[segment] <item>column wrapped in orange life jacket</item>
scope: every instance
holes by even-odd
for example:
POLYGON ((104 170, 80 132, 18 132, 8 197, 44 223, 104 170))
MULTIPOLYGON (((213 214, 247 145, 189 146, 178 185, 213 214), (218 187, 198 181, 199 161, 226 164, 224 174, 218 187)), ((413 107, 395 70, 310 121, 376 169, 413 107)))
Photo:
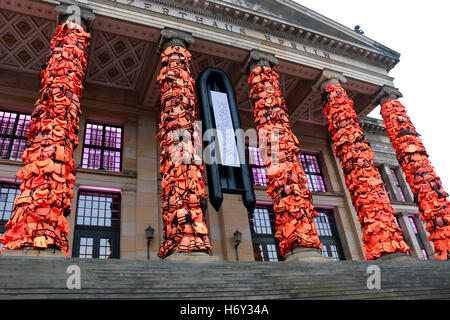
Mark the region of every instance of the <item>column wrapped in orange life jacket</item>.
POLYGON ((164 259, 174 251, 189 253, 199 251, 207 253, 211 252, 211 247, 204 215, 206 208, 206 190, 202 179, 203 165, 195 150, 201 150, 202 144, 199 128, 195 128, 196 112, 196 100, 194 92, 194 81, 191 76, 190 65, 191 55, 187 49, 177 45, 170 45, 161 54, 162 67, 158 79, 160 85, 161 103, 161 121, 157 138, 160 142, 162 152, 160 158, 161 166, 160 171, 162 178, 162 192, 160 196, 163 201, 161 210, 164 224, 164 241, 157 256, 164 259))
POLYGON ((396 151, 398 160, 405 174, 408 183, 421 213, 421 219, 426 222, 426 230, 430 233, 429 240, 434 243, 436 255, 436 259, 442 260, 446 260, 450 259, 450 202, 447 198, 448 194, 443 188, 440 178, 436 174, 420 137, 406 112, 406 108, 397 100, 388 99, 381 107, 381 113, 389 136, 393 147, 396 151))
POLYGON ((307 180, 298 158, 300 151, 298 147, 299 141, 291 131, 285 101, 282 96, 279 86, 279 75, 268 66, 258 66, 251 71, 249 82, 251 87, 250 96, 254 109, 255 122, 257 127, 259 144, 259 148, 267 170, 268 188, 267 194, 274 200, 274 210, 276 214, 276 232, 275 236, 280 242, 280 252, 283 256, 298 247, 322 248, 314 220, 318 215, 311 202, 311 192, 307 186, 307 180))
POLYGON ((390 253, 400 252, 407 253, 410 247, 404 242, 401 229, 396 224, 394 217, 395 212, 390 203, 389 197, 383 188, 383 183, 379 172, 373 162, 374 156, 367 140, 362 130, 356 120, 357 116, 353 106, 353 101, 349 98, 340 84, 332 83, 323 88, 322 101, 325 115, 329 125, 328 129, 334 143, 335 153, 339 157, 344 174, 346 185, 349 191, 361 225, 363 236, 364 250, 367 260, 373 260, 390 253))
POLYGON ((41 87, 40 94, 31 117, 30 127, 27 134, 28 139, 28 147, 22 155, 23 163, 23 168, 15 175, 23 181, 20 187, 21 193, 15 200, 12 216, 5 226, 8 230, 3 235, 0 240, 4 245, 3 250, 31 247, 37 249, 52 247, 64 252, 69 256, 69 246, 67 238, 69 231, 69 225, 66 218, 70 213, 76 170, 73 158, 73 151, 78 145, 79 118, 81 113, 80 102, 83 90, 82 80, 87 66, 87 52, 90 42, 90 35, 79 25, 65 22, 57 27, 50 44, 51 51, 49 59, 41 73, 41 87))

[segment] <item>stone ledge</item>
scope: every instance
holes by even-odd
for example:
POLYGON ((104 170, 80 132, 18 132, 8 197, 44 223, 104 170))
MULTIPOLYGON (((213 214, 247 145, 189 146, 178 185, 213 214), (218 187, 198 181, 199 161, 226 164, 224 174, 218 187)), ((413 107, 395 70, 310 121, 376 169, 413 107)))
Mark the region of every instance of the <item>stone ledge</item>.
POLYGON ((319 262, 323 263, 334 262, 334 258, 326 257, 322 256, 319 250, 319 249, 303 247, 298 247, 293 250, 293 252, 289 253, 285 256, 285 261, 288 262, 319 262))
POLYGON ((213 256, 203 252, 194 252, 190 253, 180 252, 175 252, 166 258, 165 261, 169 261, 172 262, 176 261, 189 262, 219 262, 220 260, 221 259, 217 256, 213 256))
POLYGON ((65 258, 65 253, 61 251, 52 249, 43 249, 39 250, 30 248, 24 248, 26 249, 12 250, 2 250, 0 257, 33 257, 54 258, 65 258))
POLYGON ((394 253, 388 254, 376 259, 377 261, 382 260, 382 261, 397 260, 417 260, 419 259, 410 256, 404 253, 400 252, 396 252, 394 253))

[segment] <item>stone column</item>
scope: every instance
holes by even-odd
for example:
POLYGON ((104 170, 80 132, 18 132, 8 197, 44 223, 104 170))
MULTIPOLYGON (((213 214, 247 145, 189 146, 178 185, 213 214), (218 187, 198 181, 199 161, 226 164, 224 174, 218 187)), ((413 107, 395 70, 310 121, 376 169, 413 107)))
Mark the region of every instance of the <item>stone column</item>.
POLYGON ((398 160, 405 174, 406 180, 409 185, 414 196, 415 201, 418 206, 421 213, 421 219, 426 222, 426 229, 430 234, 428 240, 434 243, 436 259, 442 260, 446 260, 450 259, 450 202, 447 198, 449 195, 443 188, 440 178, 436 174, 420 137, 406 112, 406 108, 398 100, 402 95, 397 89, 385 86, 374 97, 373 102, 381 105, 381 114, 393 147, 396 151, 398 160))
POLYGON ((194 150, 203 146, 196 123, 197 117, 197 110, 193 79, 191 75, 190 63, 191 55, 187 49, 195 40, 190 34, 172 29, 163 29, 161 33, 159 46, 162 67, 157 80, 160 84, 161 104, 161 121, 157 137, 161 147, 161 163, 162 189, 161 198, 163 202, 161 209, 164 223, 164 241, 158 254, 160 258, 165 259, 169 256, 169 260, 195 260, 210 259, 209 255, 211 248, 208 231, 205 221, 205 214, 207 197, 202 179, 203 166, 200 159, 195 156, 194 150))
POLYGON ((90 34, 85 31, 87 22, 94 19, 94 14, 75 5, 63 5, 55 9, 62 17, 62 23, 58 25, 50 44, 51 51, 49 59, 41 73, 41 90, 32 115, 28 134, 28 146, 23 155, 23 168, 15 175, 22 180, 21 193, 15 200, 11 218, 5 226, 7 230, 0 240, 4 245, 3 250, 31 249, 32 255, 41 255, 42 251, 48 248, 50 252, 64 252, 66 257, 69 255, 69 224, 66 218, 71 212, 71 201, 74 195, 74 186, 76 169, 72 153, 79 143, 78 133, 81 110, 80 103, 83 90, 82 82, 87 64, 87 52, 90 41, 90 34))
POLYGON ((276 215, 276 232, 275 236, 280 242, 280 251, 286 260, 323 259, 319 250, 322 246, 319 240, 314 220, 318 215, 311 202, 311 192, 307 187, 307 180, 298 158, 299 154, 298 140, 291 130, 286 105, 279 86, 279 75, 271 68, 279 62, 272 54, 252 49, 243 70, 249 74, 250 96, 254 109, 255 122, 258 133, 259 148, 267 170, 268 188, 267 194, 274 200, 274 211, 276 215))
MULTIPOLYGON (((134 236, 136 253, 136 260, 147 259, 148 251, 145 230, 148 226, 152 226, 155 230, 154 237, 150 244, 150 249, 151 260, 158 259, 157 254, 161 240, 159 224, 158 183, 158 166, 159 160, 157 150, 157 140, 149 137, 156 137, 158 132, 157 125, 156 113, 140 110, 137 112, 136 139, 136 192, 135 215, 135 229, 134 236)), ((130 239, 133 235, 130 231, 130 239)))
POLYGON ((366 260, 391 257, 393 253, 401 253, 405 254, 409 249, 408 245, 404 242, 401 229, 396 225, 394 217, 394 210, 391 205, 387 194, 382 187, 382 180, 379 172, 374 165, 374 156, 369 144, 356 120, 357 116, 353 108, 353 101, 348 98, 346 92, 339 83, 347 81, 342 74, 331 71, 325 70, 313 89, 320 89, 322 93, 322 102, 324 109, 324 113, 329 125, 328 129, 333 138, 335 153, 339 157, 345 178, 345 182, 351 196, 353 204, 358 214, 358 219, 361 225, 363 236, 363 250, 366 254, 366 260))

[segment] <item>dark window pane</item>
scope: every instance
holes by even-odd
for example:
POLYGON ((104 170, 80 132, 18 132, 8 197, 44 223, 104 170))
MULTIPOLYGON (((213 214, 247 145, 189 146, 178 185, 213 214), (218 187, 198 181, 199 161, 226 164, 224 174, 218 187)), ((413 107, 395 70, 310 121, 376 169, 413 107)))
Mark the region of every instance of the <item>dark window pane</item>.
POLYGON ((420 234, 418 230, 418 227, 416 223, 415 216, 413 215, 409 215, 408 217, 409 221, 417 240, 422 253, 425 260, 428 260, 428 255, 426 251, 424 243, 420 234))
POLYGON ((123 132, 122 128, 91 123, 87 123, 86 127, 82 161, 82 167, 92 169, 101 169, 109 171, 120 172, 121 170, 122 146, 122 136, 123 132))
POLYGON ((0 111, 0 134, 8 135, 12 135, 17 116, 17 113, 12 113, 8 112, 0 111))
POLYGON ((328 257, 334 257, 332 258, 337 261, 345 259, 344 258, 341 245, 334 218, 334 214, 331 210, 321 209, 315 209, 320 214, 315 220, 319 238, 323 246, 321 251, 323 256, 328 257))
POLYGON ((0 154, 1 158, 5 159, 9 158, 9 153, 8 155, 10 145, 11 143, 11 139, 9 138, 4 137, 0 137, 0 154))
POLYGON ((93 256, 93 245, 94 239, 92 238, 81 237, 80 239, 79 250, 79 258, 92 258, 93 256))
POLYGON ((307 185, 310 190, 316 192, 327 192, 320 166, 319 162, 319 158, 317 155, 305 154, 299 154, 299 160, 301 165, 307 177, 307 185))
POLYGON ((406 201, 406 199, 403 190, 401 186, 397 175, 396 170, 391 168, 391 173, 393 177, 394 182, 399 194, 402 201, 406 201))
POLYGON ((101 193, 84 191, 80 191, 79 199, 77 209, 77 224, 86 226, 119 227, 120 213, 120 195, 118 194, 101 193))
POLYGON ((255 147, 248 147, 249 155, 249 162, 252 172, 254 183, 256 185, 263 186, 267 186, 267 182, 266 171, 263 161, 262 157, 260 155, 259 149, 255 147))
POLYGON ((0 183, 0 222, 4 223, 9 220, 13 209, 15 199, 20 193, 19 185, 11 184, 0 183))
POLYGON ((27 139, 26 135, 29 128, 31 117, 30 115, 1 111, 0 112, 0 157, 4 159, 17 160, 21 160, 22 155, 27 145, 27 139))
POLYGON ((112 257, 112 239, 110 239, 100 238, 99 254, 99 258, 102 259, 111 259, 112 257))
POLYGON ((257 206, 254 210, 253 214, 250 217, 250 224, 252 228, 252 233, 259 234, 272 235, 274 234, 275 216, 271 207, 267 206, 257 206))
POLYGON ((16 132, 15 133, 16 136, 21 136, 26 137, 27 132, 30 126, 31 117, 30 115, 20 114, 19 115, 19 120, 17 124, 16 132))

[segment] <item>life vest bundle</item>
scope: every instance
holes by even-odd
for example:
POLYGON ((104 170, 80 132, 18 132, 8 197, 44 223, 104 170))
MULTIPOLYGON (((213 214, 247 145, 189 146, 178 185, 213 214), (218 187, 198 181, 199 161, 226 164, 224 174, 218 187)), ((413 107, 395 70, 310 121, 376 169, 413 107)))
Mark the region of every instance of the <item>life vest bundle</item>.
POLYGON ((426 222, 426 229, 430 234, 428 240, 434 243, 436 255, 436 259, 443 260, 450 259, 450 202, 447 198, 448 194, 443 188, 440 178, 436 174, 420 137, 407 114, 406 109, 399 101, 389 100, 382 105, 381 112, 385 125, 393 147, 396 151, 398 160, 402 168, 415 199, 421 213, 421 219, 426 222))
POLYGON ((258 133, 259 148, 267 171, 268 189, 267 193, 274 201, 274 211, 276 215, 276 230, 275 237, 279 240, 280 252, 283 256, 298 246, 322 249, 314 220, 318 215, 311 204, 311 192, 307 186, 307 179, 298 158, 300 151, 298 147, 299 141, 291 131, 286 105, 281 93, 278 74, 269 67, 259 66, 252 70, 248 81, 251 87, 250 96, 254 109, 255 122, 258 133))
POLYGON ((194 123, 196 119, 196 99, 194 93, 195 83, 191 76, 190 66, 191 54, 185 48, 173 45, 167 48, 162 54, 162 68, 157 79, 160 85, 161 101, 161 121, 159 127, 158 139, 162 150, 160 157, 162 182, 162 192, 160 196, 163 202, 161 210, 164 223, 163 231, 165 240, 157 255, 164 260, 172 251, 187 252, 201 251, 208 253, 212 250, 205 221, 204 213, 206 209, 206 194, 202 176, 203 168, 199 152, 203 148, 198 129, 194 123))
POLYGON ((362 130, 356 121, 357 117, 353 107, 353 101, 347 97, 345 90, 339 84, 330 84, 323 90, 322 101, 325 115, 329 125, 328 129, 332 136, 335 153, 340 159, 347 187, 358 215, 363 234, 363 250, 366 254, 366 260, 373 260, 387 253, 402 252, 407 253, 409 248, 403 239, 401 230, 396 223, 394 216, 395 212, 390 203, 388 195, 384 190, 380 174, 373 162, 374 157, 369 144, 362 130))
POLYGON ((20 187, 21 194, 15 199, 13 212, 10 219, 5 226, 8 230, 3 235, 0 240, 4 245, 3 249, 19 249, 25 247, 40 249, 51 247, 55 247, 69 255, 69 246, 67 237, 70 230, 66 217, 70 214, 76 170, 73 158, 73 150, 78 146, 79 140, 77 134, 79 129, 80 101, 83 90, 82 81, 87 65, 87 51, 90 40, 90 34, 85 32, 81 26, 71 29, 65 23, 58 26, 50 43, 51 51, 45 67, 41 72, 41 87, 40 94, 31 117, 30 127, 27 133, 28 141, 27 147, 22 156, 23 168, 15 175, 22 180, 20 187))

